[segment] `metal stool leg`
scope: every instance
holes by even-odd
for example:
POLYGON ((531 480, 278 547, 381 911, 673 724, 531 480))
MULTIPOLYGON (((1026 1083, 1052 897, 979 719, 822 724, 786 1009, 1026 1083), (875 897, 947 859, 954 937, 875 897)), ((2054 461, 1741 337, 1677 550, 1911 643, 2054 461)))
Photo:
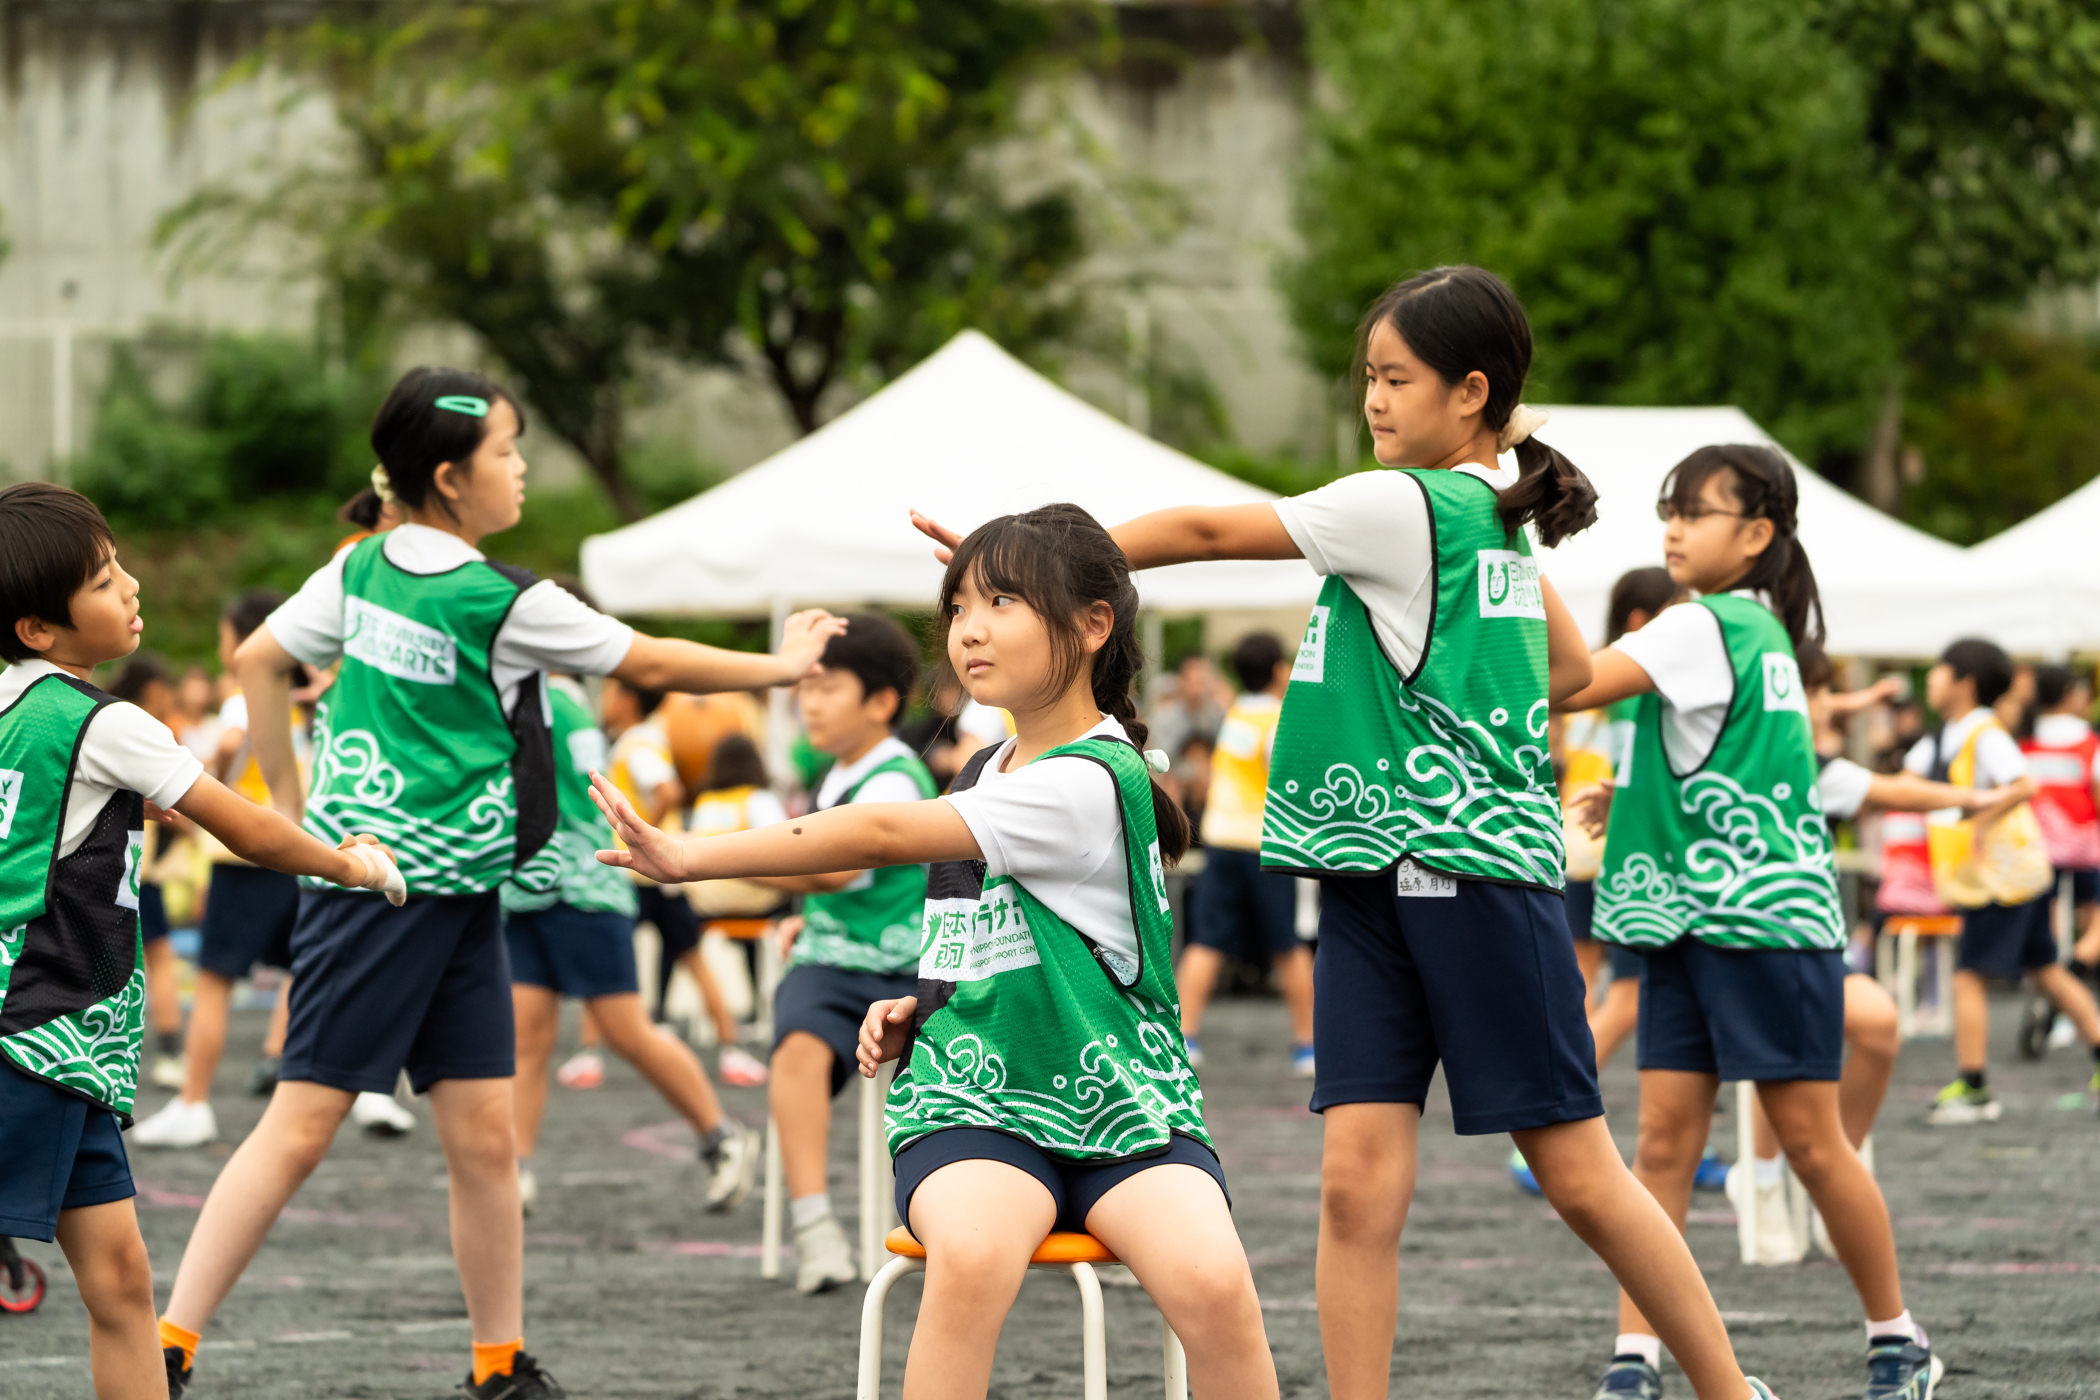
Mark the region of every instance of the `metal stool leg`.
MULTIPOLYGON (((1739 1081, 1736 1087, 1737 1097, 1735 1106, 1738 1132, 1737 1170, 1750 1173, 1753 1187, 1756 1156, 1754 1118, 1755 1086, 1747 1081, 1739 1081)), ((1749 1264, 1756 1259, 1758 1234, 1757 1193, 1753 1190, 1743 1193, 1747 1198, 1747 1208, 1738 1207, 1738 1226, 1740 1255, 1742 1263, 1749 1264)))
POLYGON ((894 1259, 878 1273, 870 1283, 863 1303, 856 1400, 879 1400, 883 1353, 883 1317, 886 1298, 891 1287, 900 1277, 924 1269, 924 1260, 899 1257, 894 1259))
POLYGON ((1178 1336, 1162 1316, 1162 1348, 1166 1400, 1188 1400, 1187 1366, 1185 1353, 1178 1336))
POLYGON ((780 1278, 785 1188, 777 1126, 769 1116, 766 1131, 762 1215, 761 1276, 769 1280, 780 1278))
POLYGON ((860 1273, 864 1280, 872 1280, 887 1229, 889 1208, 881 1198, 884 1084, 880 1074, 874 1079, 862 1079, 859 1112, 858 1158, 860 1209, 860 1273))
POLYGON ((1107 1400, 1104 1309, 1098 1279, 1092 1266, 1085 1263, 1075 1263, 1068 1267, 1079 1288, 1082 1306, 1083 1348, 1083 1400, 1107 1400))

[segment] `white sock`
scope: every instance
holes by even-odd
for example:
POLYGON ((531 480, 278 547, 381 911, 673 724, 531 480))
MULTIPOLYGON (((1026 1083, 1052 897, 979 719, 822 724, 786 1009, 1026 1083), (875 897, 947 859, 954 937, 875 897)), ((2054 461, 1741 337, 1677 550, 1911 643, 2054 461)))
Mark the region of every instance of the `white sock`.
POLYGON ((1659 1369, 1661 1349, 1660 1339, 1652 1334, 1618 1334, 1613 1351, 1613 1355, 1639 1355, 1651 1366, 1659 1369))
POLYGON ((1784 1156, 1775 1156, 1771 1158, 1755 1157, 1755 1181, 1757 1186, 1762 1189, 1778 1185, 1783 1181, 1784 1156))
POLYGON ((832 1207, 827 1193, 820 1193, 791 1200, 789 1204, 793 1230, 800 1231, 832 1215, 832 1207))
POLYGON ((1875 1338, 1897 1336, 1923 1343, 1923 1332, 1914 1321, 1909 1310, 1905 1310, 1897 1318, 1884 1322, 1867 1320, 1867 1335, 1870 1345, 1875 1338))

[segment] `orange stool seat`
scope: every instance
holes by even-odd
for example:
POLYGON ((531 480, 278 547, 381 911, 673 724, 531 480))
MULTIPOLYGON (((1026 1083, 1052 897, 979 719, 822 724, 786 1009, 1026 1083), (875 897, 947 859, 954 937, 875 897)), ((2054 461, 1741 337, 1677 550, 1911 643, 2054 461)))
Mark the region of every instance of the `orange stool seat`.
MULTIPOLYGON (((1029 1261, 1031 1265, 1069 1265, 1079 1263, 1102 1265, 1119 1263, 1117 1257, 1095 1237, 1083 1232, 1053 1232, 1036 1248, 1029 1261)), ((885 1239, 885 1247, 889 1253, 900 1257, 924 1260, 927 1252, 906 1227, 900 1226, 891 1231, 885 1239)))
POLYGON ((709 920, 704 926, 703 932, 715 932, 733 940, 749 941, 762 938, 773 921, 763 918, 722 918, 709 920))
POLYGON ((1886 936, 1899 936, 1906 933, 1921 937, 1958 937, 1962 931, 1963 921, 1960 915, 1891 915, 1884 920, 1883 931, 1886 936))

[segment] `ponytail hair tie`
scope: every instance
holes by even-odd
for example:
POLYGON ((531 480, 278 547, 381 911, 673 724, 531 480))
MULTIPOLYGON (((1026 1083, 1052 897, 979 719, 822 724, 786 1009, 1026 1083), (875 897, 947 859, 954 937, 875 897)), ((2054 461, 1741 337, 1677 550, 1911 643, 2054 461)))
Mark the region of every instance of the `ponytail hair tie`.
POLYGON ((373 491, 383 503, 392 504, 397 502, 398 498, 393 489, 390 477, 384 464, 374 466, 370 476, 370 480, 373 491))
POLYGON ((1171 768, 1171 758, 1164 750, 1156 749, 1142 750, 1146 766, 1153 774, 1166 774, 1171 768))
POLYGON ((1507 452, 1528 439, 1551 419, 1549 414, 1520 403, 1511 412, 1505 424, 1497 434, 1497 452, 1507 452))

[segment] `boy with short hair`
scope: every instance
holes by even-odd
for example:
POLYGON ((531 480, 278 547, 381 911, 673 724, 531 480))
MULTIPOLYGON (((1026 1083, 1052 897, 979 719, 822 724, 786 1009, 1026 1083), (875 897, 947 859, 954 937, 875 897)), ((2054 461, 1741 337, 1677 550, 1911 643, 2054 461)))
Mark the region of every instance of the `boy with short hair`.
MULTIPOLYGON (((1958 1077, 1941 1091, 1927 1120, 1934 1125, 1959 1125, 1998 1120, 2003 1108, 1987 1087, 1989 1012, 1985 979, 2028 980, 2071 1019, 2100 1062, 2100 1011, 2086 986, 2059 964, 2047 893, 2030 902, 2012 906, 1992 904, 1964 911, 1953 986, 1958 1077)), ((1945 783, 1957 756, 1973 743, 1972 787, 1989 788, 2022 785, 2031 791, 2026 759, 1991 708, 2013 684, 2013 662, 1997 644, 1974 638, 1954 642, 1927 675, 1926 701, 1942 718, 1941 728, 1917 741, 1903 762, 1909 772, 1945 783)))
POLYGON ((140 865, 147 808, 178 811, 255 862, 403 899, 404 885, 390 858, 369 836, 354 836, 332 850, 272 810, 249 805, 212 778, 161 722, 95 688, 87 679, 97 665, 132 654, 141 636, 137 582, 119 566, 109 525, 86 496, 45 482, 0 488, 0 657, 10 664, 0 679, 0 1189, 0 1234, 60 1242, 90 1314, 91 1367, 100 1397, 158 1397, 176 1389, 182 1353, 165 1354, 156 1335, 152 1276, 132 1201, 135 1193, 119 1128, 129 1125, 140 1055, 144 975, 138 919, 140 865))
MULTIPOLYGON (((855 1262, 826 1192, 830 1103, 851 1076, 860 1026, 871 1003, 915 994, 926 885, 926 867, 911 864, 876 870, 761 879, 757 883, 806 895, 801 919, 783 925, 789 968, 776 991, 769 1096, 786 1178, 798 1260, 796 1288, 806 1295, 855 1281, 855 1262)), ((828 642, 819 671, 799 681, 794 694, 810 744, 834 760, 816 793, 816 810, 856 803, 915 802, 938 795, 929 770, 892 732, 910 697, 920 668, 919 646, 888 616, 852 615, 846 632, 828 642)))

